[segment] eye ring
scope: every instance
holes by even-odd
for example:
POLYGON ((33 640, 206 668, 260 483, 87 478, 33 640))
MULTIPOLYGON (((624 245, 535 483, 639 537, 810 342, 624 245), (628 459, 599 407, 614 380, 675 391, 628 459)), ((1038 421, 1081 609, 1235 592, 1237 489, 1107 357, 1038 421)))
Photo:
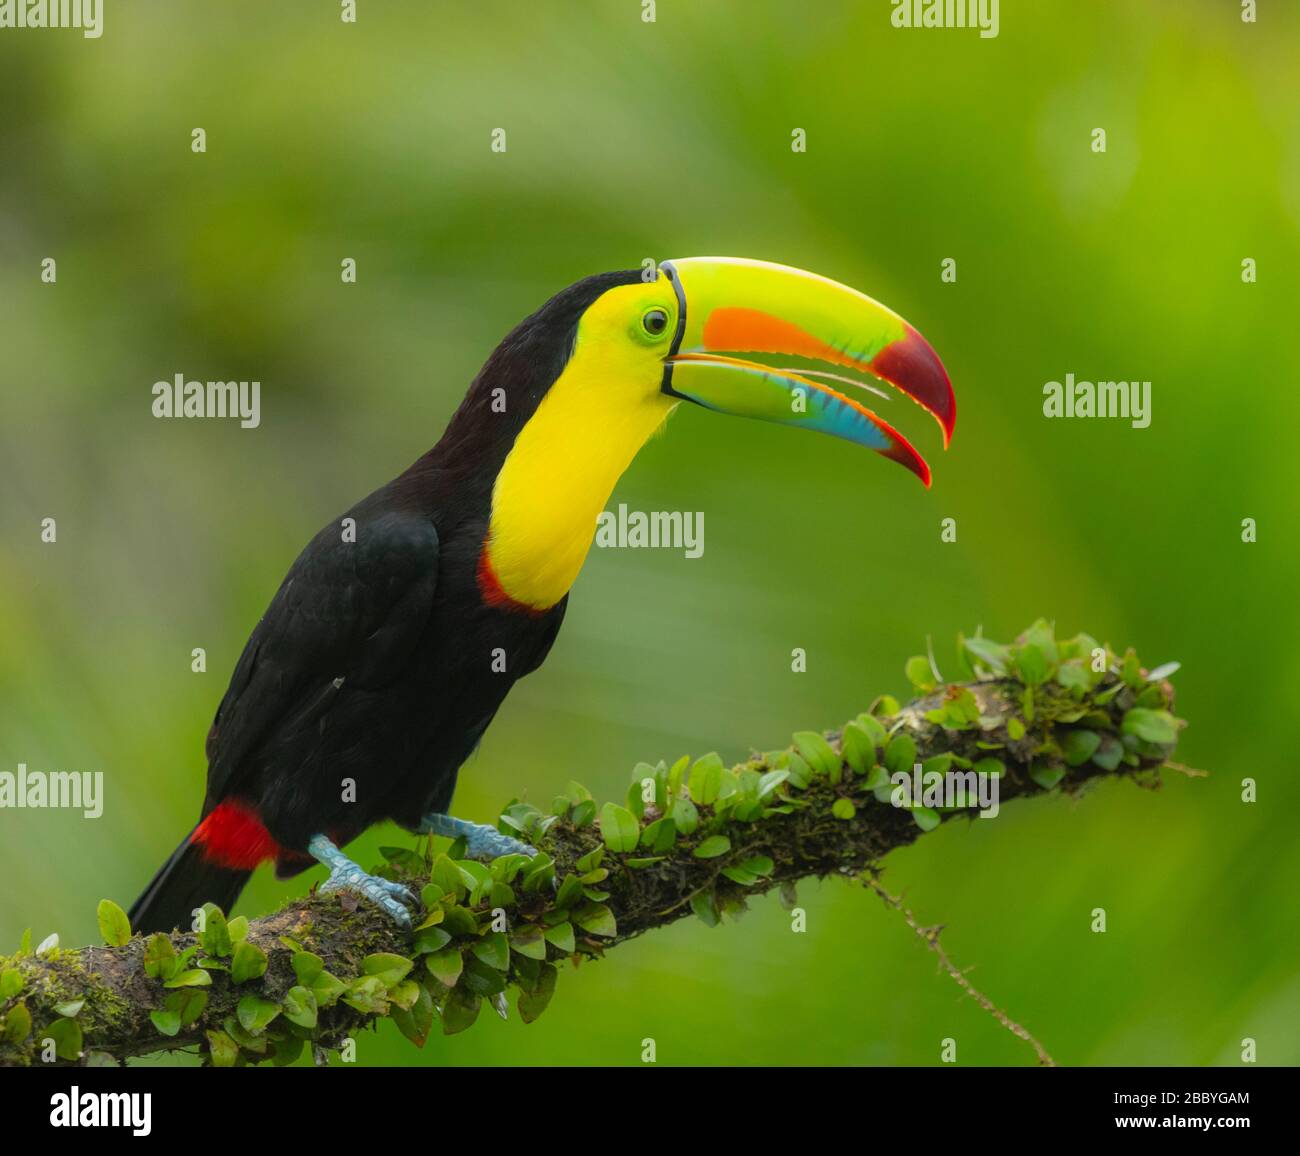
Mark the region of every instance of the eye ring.
POLYGON ((641 320, 642 327, 646 334, 653 338, 660 338, 666 333, 669 322, 668 312, 660 308, 653 308, 646 311, 641 320))

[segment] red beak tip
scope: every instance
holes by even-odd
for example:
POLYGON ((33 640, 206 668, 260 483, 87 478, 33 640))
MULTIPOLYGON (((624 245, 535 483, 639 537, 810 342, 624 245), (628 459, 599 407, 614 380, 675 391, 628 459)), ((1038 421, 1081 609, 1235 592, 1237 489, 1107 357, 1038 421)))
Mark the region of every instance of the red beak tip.
POLYGON ((956 406, 955 395, 945 370, 944 378, 947 385, 948 405, 945 417, 936 416, 943 431, 944 439, 944 450, 948 449, 955 429, 956 417, 956 406))
POLYGON ((932 483, 931 472, 926 462, 918 457, 913 461, 904 461, 900 459, 895 459, 917 478, 927 490, 931 489, 932 483))
POLYGON ((947 372, 938 356, 923 336, 913 327, 905 323, 905 336, 882 349, 868 366, 871 372, 889 382, 909 396, 934 416, 943 431, 945 450, 950 442, 955 425, 956 413, 955 395, 947 372))
POLYGON ((928 490, 931 486, 932 480, 931 470, 926 460, 904 439, 895 434, 898 443, 889 451, 884 454, 914 474, 928 490))

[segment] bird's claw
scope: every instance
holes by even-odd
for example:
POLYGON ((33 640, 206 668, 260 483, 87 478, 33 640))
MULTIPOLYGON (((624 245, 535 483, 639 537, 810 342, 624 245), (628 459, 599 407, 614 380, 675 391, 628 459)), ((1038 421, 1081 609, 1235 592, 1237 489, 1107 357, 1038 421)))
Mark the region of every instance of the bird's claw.
POLYGON ((491 825, 466 821, 441 813, 432 813, 425 816, 417 829, 421 833, 430 834, 465 840, 465 855, 470 858, 489 861, 509 854, 519 854, 532 858, 539 854, 535 848, 509 835, 503 834, 491 825))
POLYGON ((366 873, 355 868, 335 868, 319 889, 319 893, 326 894, 348 891, 366 898, 378 907, 403 929, 410 930, 413 924, 410 908, 418 908, 419 901, 410 889, 399 883, 366 873))
POLYGON ((389 894, 397 898, 404 903, 416 908, 422 903, 416 893, 410 888, 402 884, 376 876, 377 881, 385 887, 389 894))
POLYGON ((473 829, 466 834, 466 855, 472 859, 489 860, 512 854, 519 854, 532 858, 539 854, 535 848, 511 836, 502 834, 492 827, 485 825, 475 825, 473 829))

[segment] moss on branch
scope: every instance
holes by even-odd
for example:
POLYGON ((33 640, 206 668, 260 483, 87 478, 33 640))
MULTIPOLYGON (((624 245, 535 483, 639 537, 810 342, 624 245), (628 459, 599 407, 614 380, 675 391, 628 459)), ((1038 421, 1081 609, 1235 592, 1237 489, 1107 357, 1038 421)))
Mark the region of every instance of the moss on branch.
POLYGON ((624 940, 692 914, 711 926, 742 911, 748 898, 780 887, 788 903, 800 878, 860 874, 944 821, 977 813, 975 789, 996 790, 998 806, 1027 795, 1077 791, 1099 776, 1140 776, 1153 780, 1174 749, 1181 724, 1173 715, 1172 665, 1147 673, 1131 650, 1121 657, 1084 634, 1061 642, 1041 620, 1007 647, 979 637, 958 640, 958 682, 944 682, 930 657, 909 659, 906 672, 919 696, 904 707, 886 695, 837 733, 798 732, 791 745, 727 767, 717 755, 637 767, 625 801, 600 805, 576 782, 545 811, 515 800, 502 811, 500 826, 537 846, 537 857, 505 856, 488 865, 463 859, 461 846, 391 850, 382 873, 411 882, 424 903, 414 933, 403 932, 367 903, 345 896, 310 895, 252 922, 205 907, 198 932, 133 937, 120 907, 101 902, 99 922, 108 946, 32 950, 29 936, 16 955, 0 959, 0 1065, 110 1064, 161 1051, 192 1049, 217 1066, 293 1062, 307 1049, 335 1050, 378 1017, 388 1016, 419 1046, 436 1023, 448 1034, 470 1027, 485 1004, 504 1014, 513 989, 519 1015, 529 1023, 550 1003, 562 965, 601 955, 624 940), (933 793, 908 797, 906 783, 933 793))

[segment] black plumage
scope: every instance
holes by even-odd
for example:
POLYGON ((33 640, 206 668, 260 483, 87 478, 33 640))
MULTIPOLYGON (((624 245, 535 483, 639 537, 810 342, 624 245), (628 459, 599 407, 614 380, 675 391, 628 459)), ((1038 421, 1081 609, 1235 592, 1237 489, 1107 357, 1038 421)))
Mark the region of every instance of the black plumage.
POLYGON ((486 602, 478 575, 495 479, 520 430, 568 361, 581 313, 608 288, 638 280, 636 270, 587 278, 563 291, 514 329, 489 357, 437 445, 398 476, 323 528, 298 556, 244 648, 207 738, 208 782, 200 824, 157 875, 130 913, 134 928, 146 931, 187 923, 194 907, 209 899, 229 908, 256 861, 257 847, 213 857, 200 845, 205 821, 224 803, 248 812, 276 845, 277 874, 288 875, 312 865, 306 843, 322 832, 340 846, 377 822, 391 819, 413 830, 425 814, 448 809, 460 767, 473 750, 514 682, 542 664, 563 620, 567 597, 543 612, 486 602), (505 653, 505 670, 494 669, 493 651, 505 653), (504 390, 506 407, 492 406, 496 390, 504 390))

